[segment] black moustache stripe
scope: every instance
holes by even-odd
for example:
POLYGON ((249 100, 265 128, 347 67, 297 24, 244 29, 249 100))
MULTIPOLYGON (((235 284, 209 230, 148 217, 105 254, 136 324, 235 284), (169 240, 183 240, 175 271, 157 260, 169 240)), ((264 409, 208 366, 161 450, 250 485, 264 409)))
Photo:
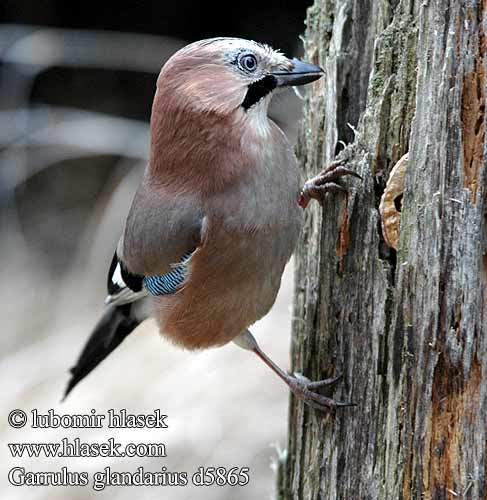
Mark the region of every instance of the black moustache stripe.
POLYGON ((277 85, 277 79, 272 75, 268 75, 263 78, 250 84, 249 84, 247 92, 245 97, 241 105, 246 111, 275 89, 277 85))

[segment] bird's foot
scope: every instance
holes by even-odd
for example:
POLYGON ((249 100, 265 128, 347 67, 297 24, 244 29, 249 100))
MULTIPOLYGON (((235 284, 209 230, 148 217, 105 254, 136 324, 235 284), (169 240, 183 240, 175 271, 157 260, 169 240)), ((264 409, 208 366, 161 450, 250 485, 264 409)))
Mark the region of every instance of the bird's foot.
POLYGON ((316 176, 305 182, 299 198, 298 202, 301 207, 306 208, 309 202, 312 198, 316 199, 322 205, 325 193, 330 192, 340 192, 346 194, 348 190, 336 182, 333 182, 346 175, 351 175, 360 179, 363 179, 359 174, 343 166, 346 162, 346 159, 334 162, 322 172, 316 176))
POLYGON ((332 385, 339 381, 342 378, 341 374, 334 377, 317 381, 311 381, 302 375, 300 374, 296 373, 293 375, 289 375, 286 381, 294 395, 313 408, 323 411, 332 411, 338 408, 356 406, 354 403, 336 401, 333 399, 314 392, 319 388, 332 385))
POLYGON ((302 400, 311 407, 323 411, 332 411, 338 408, 356 405, 353 403, 336 401, 320 394, 315 391, 323 387, 334 384, 341 379, 341 374, 331 378, 315 381, 311 381, 299 373, 291 374, 287 373, 277 365, 261 350, 252 334, 247 330, 234 340, 239 346, 252 351, 268 366, 287 384, 294 395, 302 400))

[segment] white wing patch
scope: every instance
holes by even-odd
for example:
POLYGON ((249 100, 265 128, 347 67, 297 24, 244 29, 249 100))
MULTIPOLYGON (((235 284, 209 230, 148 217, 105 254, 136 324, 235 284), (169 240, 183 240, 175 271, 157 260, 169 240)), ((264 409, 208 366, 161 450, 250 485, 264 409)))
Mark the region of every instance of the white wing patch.
POLYGON ((143 283, 143 277, 134 275, 123 269, 121 264, 116 254, 115 254, 110 267, 108 279, 108 295, 105 300, 106 304, 122 305, 136 301, 148 295, 148 293, 143 283))
POLYGON ((121 270, 120 262, 118 262, 114 272, 111 278, 112 284, 121 288, 123 288, 127 287, 127 286, 122 277, 121 270))

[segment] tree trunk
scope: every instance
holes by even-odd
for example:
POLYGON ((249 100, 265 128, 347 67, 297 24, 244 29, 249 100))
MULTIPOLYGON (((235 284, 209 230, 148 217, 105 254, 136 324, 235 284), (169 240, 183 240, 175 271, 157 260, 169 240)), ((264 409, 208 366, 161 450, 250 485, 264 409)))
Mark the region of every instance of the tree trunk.
POLYGON ((343 378, 332 393, 335 399, 358 404, 325 416, 293 398, 291 402, 287 459, 282 463, 278 489, 280 499, 487 499, 487 179, 485 133, 486 0, 318 0, 308 13, 305 47, 308 60, 323 66, 327 75, 314 85, 308 96, 304 125, 298 150, 305 177, 317 174, 339 153, 364 181, 346 179, 349 196, 328 195, 322 207, 313 202, 307 209, 303 239, 296 257, 296 280, 292 354, 292 369, 316 380, 342 372, 343 378), (407 152, 409 157, 396 168, 406 175, 404 189, 396 176, 388 183, 390 171, 407 152), (384 190, 389 198, 389 210, 378 211, 384 190), (399 239, 394 238, 394 217, 400 209, 399 239), (383 228, 393 227, 389 238, 383 228))

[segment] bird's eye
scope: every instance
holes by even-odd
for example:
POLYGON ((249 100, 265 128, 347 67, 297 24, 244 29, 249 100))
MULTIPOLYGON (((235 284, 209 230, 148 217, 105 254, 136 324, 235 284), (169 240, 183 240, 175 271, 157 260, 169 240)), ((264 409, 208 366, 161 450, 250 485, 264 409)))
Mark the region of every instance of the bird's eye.
POLYGON ((255 56, 251 54, 246 54, 241 57, 239 61, 239 66, 240 64, 241 68, 247 71, 252 72, 256 70, 257 66, 257 60, 255 56))

